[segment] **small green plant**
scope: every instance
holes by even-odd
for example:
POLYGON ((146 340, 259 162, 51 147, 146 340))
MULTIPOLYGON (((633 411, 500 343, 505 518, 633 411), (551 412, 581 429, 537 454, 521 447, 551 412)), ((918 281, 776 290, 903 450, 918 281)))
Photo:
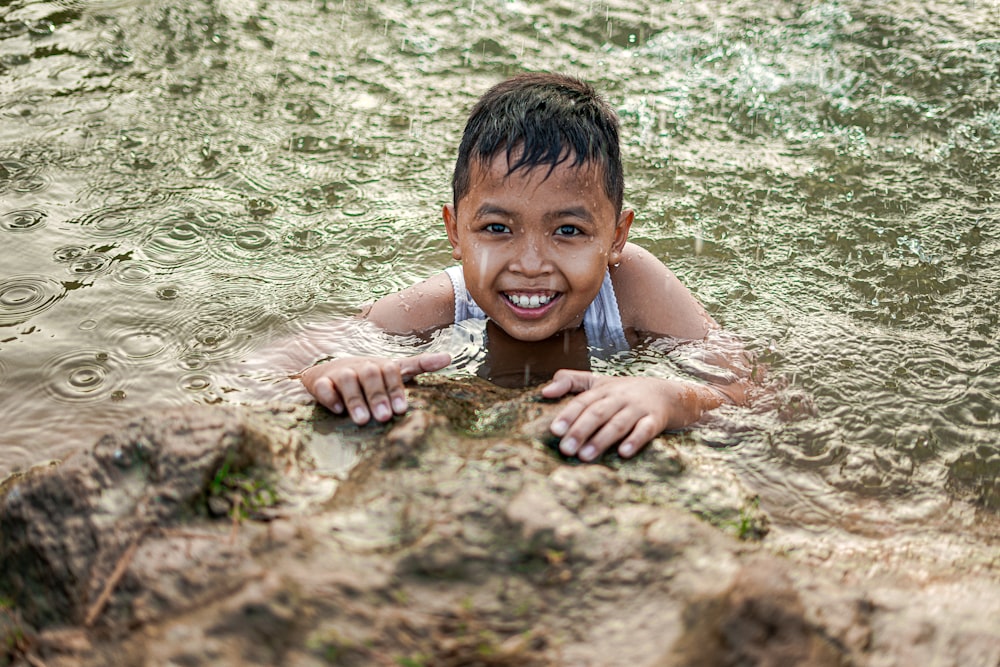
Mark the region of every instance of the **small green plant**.
POLYGON ((741 507, 739 519, 736 525, 736 529, 737 537, 741 540, 760 540, 767 532, 766 521, 762 521, 759 515, 759 497, 755 497, 748 505, 741 507))
POLYGON ((396 659, 397 664, 401 667, 427 667, 427 657, 421 654, 419 654, 412 656, 401 656, 396 659))
POLYGON ((251 468, 236 470, 234 466, 234 454, 230 452, 208 485, 208 503, 210 511, 221 500, 228 508, 229 515, 235 518, 245 519, 277 504, 279 500, 279 496, 269 481, 257 473, 261 472, 251 468))
POLYGON ((19 661, 30 647, 30 640, 23 627, 16 612, 9 608, 2 608, 0 612, 0 665, 20 664, 19 661))

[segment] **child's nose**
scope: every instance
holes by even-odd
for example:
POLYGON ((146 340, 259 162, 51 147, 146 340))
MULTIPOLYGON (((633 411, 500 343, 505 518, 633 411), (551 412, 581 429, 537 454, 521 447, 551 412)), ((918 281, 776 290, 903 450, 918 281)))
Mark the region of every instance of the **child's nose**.
POLYGON ((547 273, 551 268, 551 264, 543 246, 536 241, 526 240, 515 250, 510 266, 511 271, 531 276, 547 273))

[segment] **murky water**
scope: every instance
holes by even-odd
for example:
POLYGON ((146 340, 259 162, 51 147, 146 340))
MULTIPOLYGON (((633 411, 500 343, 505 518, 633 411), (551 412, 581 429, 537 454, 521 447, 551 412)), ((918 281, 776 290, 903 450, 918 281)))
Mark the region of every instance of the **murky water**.
MULTIPOLYGON (((66 453, 136 411, 186 402, 234 400, 225 366, 441 269, 452 261, 438 213, 450 196, 449 179, 464 116, 478 94, 505 75, 524 70, 558 70, 582 76, 604 90, 622 117, 628 204, 639 211, 632 237, 667 262, 728 328, 741 334, 786 384, 774 407, 728 411, 695 435, 755 483, 776 522, 819 533, 834 525, 859 535, 943 525, 974 532, 1000 508, 1000 242, 997 174, 1000 169, 1000 2, 574 2, 346 0, 206 1, 55 0, 5 3, 0 15, 0 474, 66 453)), ((260 381, 261 393, 287 397, 293 389, 260 381)))

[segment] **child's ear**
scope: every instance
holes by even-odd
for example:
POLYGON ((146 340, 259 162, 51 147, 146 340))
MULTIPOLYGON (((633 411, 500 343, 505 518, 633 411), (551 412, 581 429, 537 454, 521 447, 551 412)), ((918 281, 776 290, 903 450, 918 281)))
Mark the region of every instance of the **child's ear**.
POLYGON ((458 235, 458 229, 457 214, 454 206, 450 204, 444 206, 442 213, 447 235, 453 249, 452 255, 455 260, 461 260, 462 258, 458 235))
POLYGON ((615 229, 615 234, 609 257, 609 266, 617 265, 620 261, 624 246, 627 241, 630 228, 635 216, 634 210, 630 209, 624 209, 619 216, 615 229))

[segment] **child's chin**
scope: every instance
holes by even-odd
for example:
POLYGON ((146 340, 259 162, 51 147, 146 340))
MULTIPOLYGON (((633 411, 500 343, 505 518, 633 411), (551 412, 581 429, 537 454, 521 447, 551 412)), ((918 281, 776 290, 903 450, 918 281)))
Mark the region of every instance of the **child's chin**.
POLYGON ((497 325, 507 336, 520 342, 539 342, 547 340, 551 338, 559 332, 551 326, 537 327, 513 326, 505 326, 498 322, 497 325))

